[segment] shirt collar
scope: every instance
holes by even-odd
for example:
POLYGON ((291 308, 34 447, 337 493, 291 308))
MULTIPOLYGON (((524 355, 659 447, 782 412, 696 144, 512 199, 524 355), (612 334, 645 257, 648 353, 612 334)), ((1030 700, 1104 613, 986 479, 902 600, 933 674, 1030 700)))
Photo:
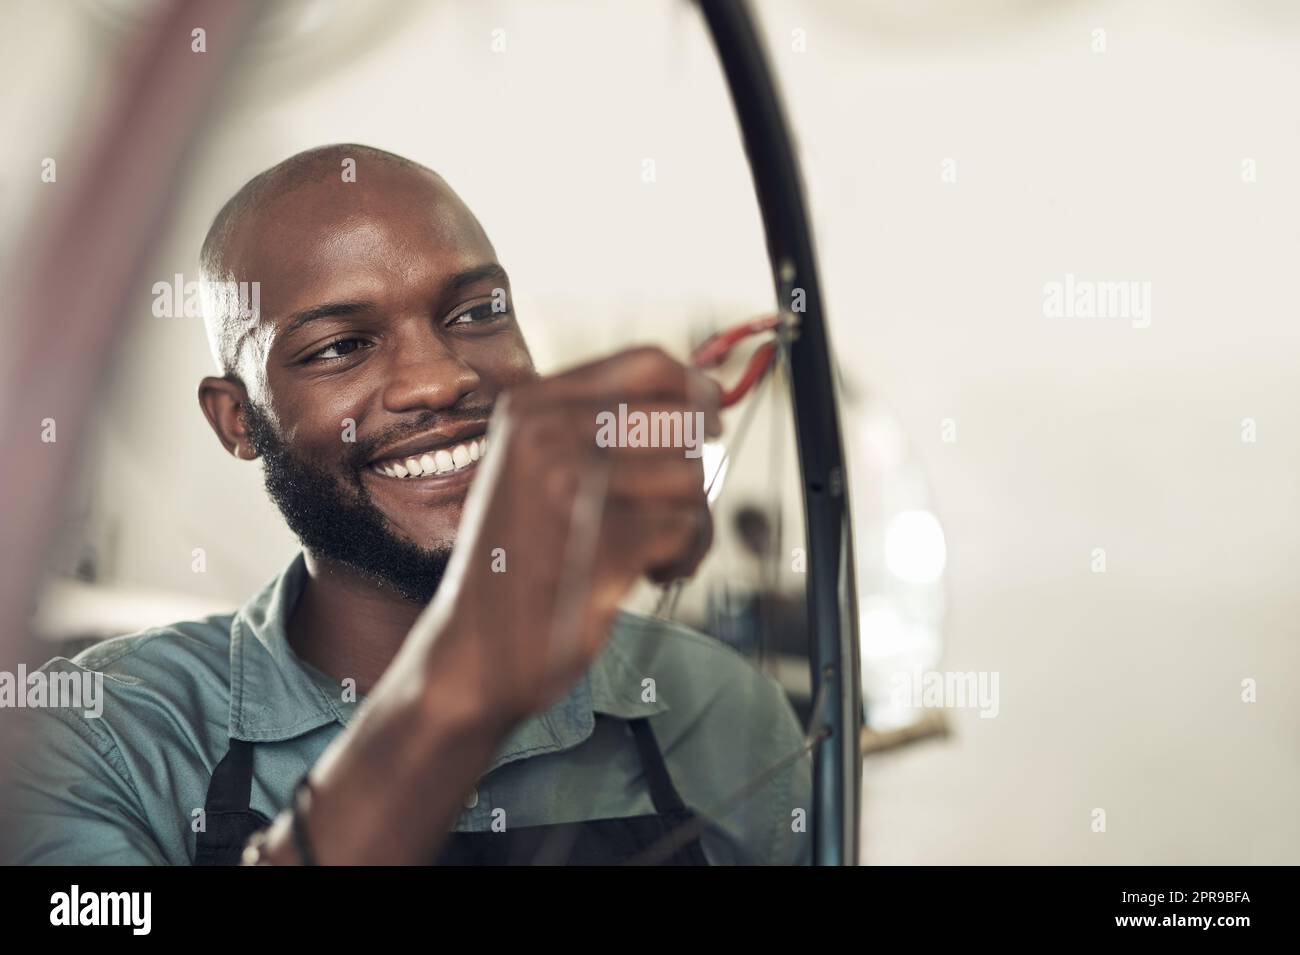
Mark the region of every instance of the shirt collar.
MULTIPOLYGON (((347 726, 361 701, 345 701, 341 687, 324 674, 301 661, 288 643, 287 624, 308 577, 304 556, 300 551, 283 571, 234 614, 231 627, 231 689, 229 733, 232 738, 255 742, 288 740, 334 722, 347 726)), ((604 651, 563 699, 520 725, 488 769, 530 756, 570 749, 592 734, 595 713, 626 719, 651 716, 669 708, 654 692, 647 701, 643 686, 644 674, 634 665, 636 637, 620 618, 604 651)))

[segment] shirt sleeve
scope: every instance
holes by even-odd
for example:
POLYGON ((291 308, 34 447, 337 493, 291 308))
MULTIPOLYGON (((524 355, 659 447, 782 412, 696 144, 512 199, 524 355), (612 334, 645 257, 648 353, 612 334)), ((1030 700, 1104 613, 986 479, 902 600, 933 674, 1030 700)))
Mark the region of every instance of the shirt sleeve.
MULTIPOLYGON (((810 753, 805 752, 781 771, 774 786, 771 812, 775 822, 767 864, 778 865, 812 865, 812 763, 810 753)), ((774 760, 793 753, 804 744, 805 735, 789 702, 782 692, 771 706, 774 724, 773 732, 774 744, 772 749, 774 760)))
POLYGON ((3 828, 6 860, 11 864, 78 865, 162 865, 167 861, 150 828, 137 791, 123 757, 108 732, 95 726, 95 721, 76 713, 54 708, 8 713, 10 731, 5 762, 3 828))
POLYGON ((695 763, 711 786, 710 800, 736 799, 701 840, 711 863, 738 865, 810 865, 812 860, 812 771, 810 754, 803 752, 804 732, 784 691, 772 680, 745 664, 735 669, 739 679, 718 696, 712 719, 697 722, 695 763))

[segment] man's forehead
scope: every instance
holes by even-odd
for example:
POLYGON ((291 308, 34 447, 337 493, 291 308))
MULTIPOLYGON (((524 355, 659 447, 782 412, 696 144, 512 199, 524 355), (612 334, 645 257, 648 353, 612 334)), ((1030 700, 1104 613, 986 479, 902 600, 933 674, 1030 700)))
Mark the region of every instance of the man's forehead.
POLYGON ((262 315, 267 318, 312 305, 312 298, 379 297, 387 290, 399 291, 438 284, 468 268, 495 260, 494 252, 474 217, 452 192, 432 177, 405 177, 366 184, 312 182, 273 199, 248 217, 227 249, 228 274, 241 281, 260 281, 262 315))
POLYGON ((363 260, 379 256, 406 258, 482 250, 488 243, 476 220, 456 195, 432 176, 408 174, 376 177, 365 183, 308 182, 267 200, 246 217, 226 248, 229 271, 272 269, 307 269, 340 268, 353 259, 363 260))

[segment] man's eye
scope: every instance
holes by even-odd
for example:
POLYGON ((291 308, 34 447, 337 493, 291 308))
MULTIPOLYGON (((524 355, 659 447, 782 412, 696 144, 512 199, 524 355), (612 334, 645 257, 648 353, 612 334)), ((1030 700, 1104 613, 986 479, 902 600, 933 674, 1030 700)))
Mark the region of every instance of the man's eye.
POLYGON ((483 303, 465 310, 449 320, 448 325, 464 325, 490 321, 505 316, 509 311, 509 307, 504 303, 499 307, 493 303, 483 303))
POLYGON ((369 344, 363 340, 355 338, 348 338, 335 341, 311 356, 311 360, 332 361, 339 360, 346 357, 362 347, 369 344))

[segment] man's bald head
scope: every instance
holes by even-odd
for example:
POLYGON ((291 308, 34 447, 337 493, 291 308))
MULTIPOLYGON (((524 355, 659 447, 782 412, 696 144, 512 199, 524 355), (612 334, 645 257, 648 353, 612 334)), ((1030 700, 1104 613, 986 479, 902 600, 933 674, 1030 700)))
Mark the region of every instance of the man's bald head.
MULTIPOLYGON (((267 249, 256 240, 259 229, 274 220, 279 243, 308 210, 345 219, 366 206, 366 194, 370 189, 404 180, 404 188, 422 191, 431 205, 443 203, 458 207, 456 212, 474 218, 440 175, 425 166, 391 152, 359 144, 335 144, 310 149, 293 155, 249 180, 221 207, 203 242, 200 259, 204 288, 204 318, 210 348, 221 373, 238 377, 242 348, 261 316, 246 314, 247 296, 242 303, 236 290, 238 283, 260 281, 256 256, 267 249), (345 161, 353 160, 352 174, 345 179, 345 161)), ((318 214, 303 222, 304 230, 322 226, 323 217, 318 214)), ((475 220, 474 224, 485 243, 487 238, 475 220)))

